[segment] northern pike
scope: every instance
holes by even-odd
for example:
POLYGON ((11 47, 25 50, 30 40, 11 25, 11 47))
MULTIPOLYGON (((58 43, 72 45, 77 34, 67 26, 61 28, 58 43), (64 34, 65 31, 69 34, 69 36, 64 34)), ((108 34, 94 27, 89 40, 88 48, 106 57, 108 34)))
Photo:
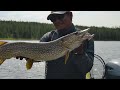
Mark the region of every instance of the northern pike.
POLYGON ((16 42, 12 43, 8 42, 0 41, 0 65, 7 59, 11 59, 9 58, 20 56, 28 58, 26 63, 26 67, 27 69, 31 69, 32 66, 35 61, 48 61, 55 60, 60 57, 65 56, 65 63, 66 63, 69 56, 69 53, 73 50, 81 45, 83 41, 87 39, 90 39, 94 36, 90 34, 88 34, 88 30, 90 29, 84 29, 86 30, 82 30, 71 33, 57 39, 53 41, 47 42, 34 43, 26 42, 16 42))

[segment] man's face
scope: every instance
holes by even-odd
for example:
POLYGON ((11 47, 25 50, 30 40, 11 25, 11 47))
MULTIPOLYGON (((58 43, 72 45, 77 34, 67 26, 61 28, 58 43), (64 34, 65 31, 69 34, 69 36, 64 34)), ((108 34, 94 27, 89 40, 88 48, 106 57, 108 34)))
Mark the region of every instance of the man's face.
POLYGON ((51 20, 51 23, 52 21, 57 30, 64 29, 66 29, 70 27, 72 23, 72 19, 71 21, 72 16, 68 14, 54 14, 50 20, 51 20))

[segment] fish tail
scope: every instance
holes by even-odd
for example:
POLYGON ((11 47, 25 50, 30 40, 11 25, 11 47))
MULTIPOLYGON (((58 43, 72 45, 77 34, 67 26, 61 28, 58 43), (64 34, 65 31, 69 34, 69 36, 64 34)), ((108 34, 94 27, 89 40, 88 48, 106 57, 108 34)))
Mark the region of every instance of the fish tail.
POLYGON ((2 63, 6 60, 0 59, 0 60, 0 65, 2 65, 2 63))
POLYGON ((4 45, 5 44, 9 42, 1 41, 0 42, 0 46, 4 45))
MULTIPOLYGON (((0 42, 0 46, 4 45, 5 44, 9 42, 1 41, 0 42)), ((0 65, 2 65, 2 63, 6 60, 1 58, 0 61, 0 65)))

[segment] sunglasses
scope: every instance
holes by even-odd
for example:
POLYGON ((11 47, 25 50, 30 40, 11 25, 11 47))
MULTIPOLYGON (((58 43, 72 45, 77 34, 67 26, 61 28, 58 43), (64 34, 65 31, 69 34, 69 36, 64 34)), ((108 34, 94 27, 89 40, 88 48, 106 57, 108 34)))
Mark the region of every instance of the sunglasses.
POLYGON ((51 22, 55 22, 57 20, 62 20, 64 18, 65 14, 55 14, 50 17, 51 22))

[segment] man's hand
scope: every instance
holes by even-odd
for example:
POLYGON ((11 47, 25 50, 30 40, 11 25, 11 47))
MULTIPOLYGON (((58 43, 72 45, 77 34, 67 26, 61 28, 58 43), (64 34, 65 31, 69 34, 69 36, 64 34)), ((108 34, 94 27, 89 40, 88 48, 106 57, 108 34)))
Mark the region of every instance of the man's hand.
POLYGON ((16 59, 24 60, 23 59, 23 58, 27 59, 25 58, 27 57, 17 56, 16 59))
MULTIPOLYGON (((20 59, 21 60, 25 59, 26 61, 31 59, 25 57, 19 56, 17 56, 16 59, 20 59)), ((42 62, 40 61, 33 61, 36 62, 42 62)))
POLYGON ((75 49, 74 52, 76 54, 83 54, 84 53, 83 44, 82 45, 75 49))
POLYGON ((16 59, 20 59, 21 60, 25 59, 26 61, 30 59, 25 57, 19 56, 17 56, 16 59))

